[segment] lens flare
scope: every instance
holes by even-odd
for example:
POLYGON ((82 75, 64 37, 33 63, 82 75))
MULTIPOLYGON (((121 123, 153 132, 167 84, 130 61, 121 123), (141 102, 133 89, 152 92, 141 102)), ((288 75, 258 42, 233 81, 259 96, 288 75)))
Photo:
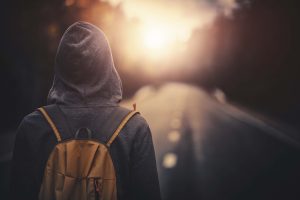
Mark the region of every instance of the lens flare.
POLYGON ((146 48, 153 49, 162 49, 168 43, 168 39, 164 32, 157 29, 149 29, 151 30, 146 30, 144 34, 144 44, 146 48))

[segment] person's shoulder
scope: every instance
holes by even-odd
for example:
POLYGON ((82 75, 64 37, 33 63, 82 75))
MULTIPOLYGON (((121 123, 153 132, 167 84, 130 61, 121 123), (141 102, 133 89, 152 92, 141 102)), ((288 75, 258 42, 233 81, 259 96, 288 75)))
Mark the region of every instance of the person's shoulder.
POLYGON ((28 114, 23 118, 18 127, 16 137, 17 140, 23 140, 21 141, 30 140, 38 134, 35 133, 42 131, 45 126, 45 122, 42 115, 40 114, 38 110, 34 110, 34 111, 28 114))
MULTIPOLYGON (((128 126, 139 128, 145 127, 149 127, 148 123, 144 117, 143 118, 142 113, 137 110, 137 112, 128 122, 128 126)), ((129 113, 129 112, 133 111, 129 109, 124 107, 119 107, 119 109, 121 109, 129 113)))
POLYGON ((23 118, 21 123, 34 123, 36 121, 42 120, 43 118, 40 112, 41 111, 38 111, 37 109, 32 112, 28 114, 23 118))
POLYGON ((45 121, 41 113, 36 108, 35 110, 25 116, 22 120, 19 126, 19 130, 21 129, 25 129, 29 128, 34 130, 36 128, 42 126, 44 126, 45 121))

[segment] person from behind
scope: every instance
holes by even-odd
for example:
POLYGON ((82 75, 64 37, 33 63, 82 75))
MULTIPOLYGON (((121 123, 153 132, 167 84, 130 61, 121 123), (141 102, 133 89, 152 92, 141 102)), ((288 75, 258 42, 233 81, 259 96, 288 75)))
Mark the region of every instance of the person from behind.
POLYGON ((160 193, 155 156, 152 140, 151 132, 147 123, 135 109, 129 110, 119 106, 122 96, 122 87, 120 78, 114 66, 112 55, 108 42, 103 32, 95 26, 86 22, 77 22, 68 28, 62 37, 57 52, 55 63, 55 75, 53 85, 48 96, 48 105, 40 108, 25 117, 18 128, 13 157, 11 191, 12 199, 20 199, 63 200, 67 199, 78 200, 92 199, 115 200, 141 200, 160 200, 160 193))

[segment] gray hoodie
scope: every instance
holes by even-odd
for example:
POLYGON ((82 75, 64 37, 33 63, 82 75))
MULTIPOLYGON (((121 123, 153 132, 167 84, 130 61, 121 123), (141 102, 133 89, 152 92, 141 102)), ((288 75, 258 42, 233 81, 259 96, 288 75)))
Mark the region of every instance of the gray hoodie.
POLYGON ((89 106, 104 106, 115 105, 122 100, 122 86, 120 78, 115 68, 110 48, 107 40, 104 34, 100 29, 93 25, 85 22, 77 22, 69 27, 64 34, 58 48, 55 63, 55 76, 52 88, 49 93, 48 100, 50 104, 55 103, 64 105, 89 106))
MULTIPOLYGON (((46 106, 60 133, 63 140, 70 139, 79 128, 84 127, 91 129, 93 139, 106 143, 128 110, 118 105, 122 97, 122 91, 120 78, 114 66, 110 48, 107 40, 102 31, 93 25, 85 22, 77 22, 68 28, 62 38, 57 52, 55 64, 55 76, 53 84, 48 96, 49 105, 46 106)), ((119 200, 160 200, 160 194, 155 157, 151 133, 148 124, 141 115, 135 115, 125 126, 110 147, 110 151, 116 172, 117 182, 117 194, 119 200)), ((19 127, 16 138, 12 167, 12 173, 11 192, 13 199, 37 199, 43 176, 45 166, 48 158, 57 141, 51 129, 40 112, 36 111, 24 117, 19 127)))

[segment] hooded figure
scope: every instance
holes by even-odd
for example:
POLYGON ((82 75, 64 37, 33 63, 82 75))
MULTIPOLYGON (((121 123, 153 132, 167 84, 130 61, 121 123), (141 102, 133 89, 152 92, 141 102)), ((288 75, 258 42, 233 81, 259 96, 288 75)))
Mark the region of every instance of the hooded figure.
MULTIPOLYGON (((128 110, 118 105, 122 98, 122 84, 114 65, 110 48, 104 33, 98 28, 91 24, 84 22, 78 22, 68 27, 61 40, 57 52, 55 63, 55 75, 53 85, 48 96, 48 107, 54 107, 58 109, 53 113, 55 123, 60 132, 69 133, 70 138, 82 127, 87 127, 93 134, 93 139, 99 140, 104 143, 110 138, 113 132, 119 124, 122 117, 128 110)), ((135 115, 129 120, 110 147, 110 152, 115 169, 117 181, 117 197, 121 200, 146 199, 153 200, 160 199, 160 194, 155 157, 151 133, 147 122, 139 115, 135 115)), ((52 130, 40 112, 34 111, 23 119, 18 129, 15 145, 12 167, 11 193, 14 199, 38 199, 40 189, 47 160, 57 142, 52 130)))

